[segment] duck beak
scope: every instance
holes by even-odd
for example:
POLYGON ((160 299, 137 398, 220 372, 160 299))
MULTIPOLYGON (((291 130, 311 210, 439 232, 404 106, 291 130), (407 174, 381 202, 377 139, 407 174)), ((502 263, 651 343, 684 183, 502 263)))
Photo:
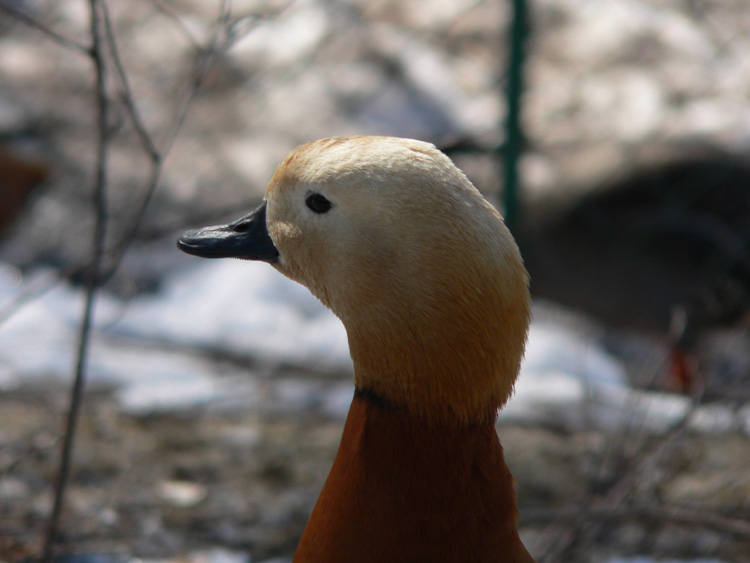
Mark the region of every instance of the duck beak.
POLYGON ((266 222, 266 202, 264 201, 258 208, 249 214, 227 225, 212 226, 186 232, 178 239, 177 244, 179 249, 189 254, 206 258, 220 258, 231 257, 275 263, 279 258, 279 253, 268 232, 266 222))

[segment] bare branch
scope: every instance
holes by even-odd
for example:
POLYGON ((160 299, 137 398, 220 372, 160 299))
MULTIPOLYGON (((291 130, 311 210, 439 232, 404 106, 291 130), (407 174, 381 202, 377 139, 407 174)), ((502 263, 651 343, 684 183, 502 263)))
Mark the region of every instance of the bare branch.
MULTIPOLYGON (((160 179, 164 162, 181 130, 193 101, 209 72, 218 59, 233 43, 252 29, 246 16, 231 20, 228 2, 224 1, 221 5, 212 36, 207 45, 195 48, 201 55, 192 73, 187 94, 181 101, 172 127, 160 149, 154 141, 138 112, 125 68, 120 57, 106 4, 102 2, 97 3, 102 7, 103 31, 119 84, 119 95, 143 147, 151 162, 151 170, 145 184, 144 190, 131 222, 120 239, 104 256, 108 261, 108 267, 99 273, 101 286, 113 276, 131 245, 137 240, 136 234, 141 225, 145 212, 153 198, 160 179), (230 29, 239 21, 243 21, 241 29, 230 29)), ((62 270, 54 279, 30 288, 0 309, 0 324, 9 318, 24 306, 45 293, 61 281, 78 275, 91 266, 92 262, 88 261, 71 265, 62 270)), ((256 16, 252 21, 256 23, 267 16, 256 16)))
MULTIPOLYGON (((229 1, 223 0, 213 36, 204 56, 194 70, 190 88, 178 111, 175 123, 161 150, 157 149, 143 127, 143 134, 149 143, 147 150, 152 158, 152 169, 143 194, 131 224, 113 251, 114 258, 103 277, 105 282, 113 275, 130 247, 142 222, 145 212, 153 197, 160 179, 164 160, 169 153, 184 123, 192 103, 206 76, 218 58, 217 44, 229 18, 229 1)), ((123 84, 128 84, 124 70, 120 64, 123 84)), ((131 117, 134 121, 138 119, 137 112, 133 111, 131 117)), ((133 103, 131 109, 136 110, 133 103)))
POLYGON ((693 400, 689 407, 671 426, 667 431, 646 450, 641 453, 635 461, 619 478, 610 488, 606 498, 608 505, 612 507, 619 506, 636 484, 638 476, 642 474, 646 467, 662 454, 667 446, 684 433, 697 413, 702 401, 702 395, 697 395, 693 400))
POLYGON ((200 42, 193 34, 180 16, 172 8, 165 4, 160 0, 151 0, 151 2, 157 10, 161 12, 168 17, 174 22, 196 52, 200 50, 200 42))
POLYGON ((88 266, 84 266, 76 265, 76 268, 67 268, 62 271, 58 271, 54 274, 50 274, 45 280, 38 280, 34 283, 29 285, 15 297, 0 308, 0 324, 5 322, 26 305, 32 302, 46 293, 60 282, 61 279, 66 279, 88 266))
POLYGON ((109 13, 106 2, 102 2, 101 5, 105 36, 113 64, 120 85, 119 94, 124 106, 130 118, 137 135, 143 146, 145 151, 154 163, 158 163, 161 159, 160 155, 156 148, 151 136, 148 132, 138 110, 129 82, 128 78, 117 47, 109 13))
MULTIPOLYGON (((616 512, 620 510, 626 510, 624 502, 639 484, 639 477, 643 475, 646 468, 663 454, 667 446, 684 433, 698 411, 703 395, 695 395, 689 409, 678 418, 665 433, 643 450, 639 454, 632 462, 628 463, 604 490, 595 495, 590 491, 588 496, 574 512, 566 519, 560 520, 565 525, 553 527, 552 538, 545 542, 546 548, 544 553, 539 557, 539 561, 559 561, 563 554, 574 548, 588 530, 599 522, 588 516, 591 511, 616 512)), ((630 427, 623 436, 623 440, 628 439, 630 427)))
POLYGON ((92 200, 96 221, 93 236, 92 263, 87 282, 85 305, 79 335, 74 382, 71 392, 70 403, 55 490, 55 497, 42 557, 45 562, 52 561, 70 468, 76 427, 81 405, 87 365, 89 341, 95 302, 100 282, 99 276, 104 248, 107 222, 106 199, 107 177, 107 158, 109 150, 109 134, 107 124, 109 108, 106 89, 106 68, 103 51, 102 36, 102 14, 98 0, 90 0, 90 31, 92 39, 91 57, 95 68, 97 117, 97 152, 94 191, 92 200))
POLYGON ((614 508, 603 506, 596 506, 581 508, 544 509, 538 510, 526 509, 521 513, 520 522, 522 526, 540 525, 568 521, 581 518, 588 522, 595 522, 622 523, 632 520, 641 521, 645 519, 712 530, 724 534, 732 535, 741 538, 750 539, 750 523, 744 519, 733 518, 694 508, 664 504, 665 505, 625 507, 614 508))
POLYGON ((62 46, 75 50, 86 55, 91 55, 91 47, 68 37, 58 32, 19 9, 3 0, 0 0, 0 10, 9 14, 17 20, 45 34, 50 39, 62 46))

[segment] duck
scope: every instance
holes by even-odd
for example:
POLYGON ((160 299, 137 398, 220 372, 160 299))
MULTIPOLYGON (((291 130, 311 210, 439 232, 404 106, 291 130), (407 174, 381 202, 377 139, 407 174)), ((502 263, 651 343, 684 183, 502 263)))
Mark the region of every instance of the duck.
POLYGON ((231 223, 188 231, 177 240, 180 250, 205 259, 229 257, 267 262, 283 275, 305 286, 344 323, 354 368, 354 393, 334 462, 297 547, 293 562, 394 562, 401 561, 534 563, 519 536, 515 482, 505 460, 495 425, 498 411, 511 397, 523 357, 530 316, 529 280, 518 247, 499 213, 445 154, 427 142, 391 137, 354 136, 323 139, 296 147, 276 169, 259 208, 231 223))

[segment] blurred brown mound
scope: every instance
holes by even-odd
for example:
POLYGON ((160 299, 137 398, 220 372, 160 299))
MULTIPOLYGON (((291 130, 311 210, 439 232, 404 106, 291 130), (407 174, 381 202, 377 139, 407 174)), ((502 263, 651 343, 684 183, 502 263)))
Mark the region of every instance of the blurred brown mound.
POLYGON ((636 169, 604 183, 533 227, 520 230, 519 240, 532 281, 532 294, 581 311, 611 326, 669 335, 672 344, 688 350, 693 348, 703 331, 712 327, 731 326, 746 316, 750 308, 750 162, 716 151, 701 152, 636 169))
POLYGON ((15 154, 10 147, 0 145, 0 237, 20 213, 32 190, 46 178, 49 172, 49 168, 47 164, 41 161, 15 154))

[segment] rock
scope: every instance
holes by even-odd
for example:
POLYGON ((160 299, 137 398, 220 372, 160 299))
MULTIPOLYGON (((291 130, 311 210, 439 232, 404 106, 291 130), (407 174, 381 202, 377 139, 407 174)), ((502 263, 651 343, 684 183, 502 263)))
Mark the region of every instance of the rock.
POLYGON ((183 481, 163 481, 158 486, 158 494, 161 499, 177 507, 184 508, 195 506, 204 500, 207 495, 207 490, 205 486, 198 483, 183 481))

